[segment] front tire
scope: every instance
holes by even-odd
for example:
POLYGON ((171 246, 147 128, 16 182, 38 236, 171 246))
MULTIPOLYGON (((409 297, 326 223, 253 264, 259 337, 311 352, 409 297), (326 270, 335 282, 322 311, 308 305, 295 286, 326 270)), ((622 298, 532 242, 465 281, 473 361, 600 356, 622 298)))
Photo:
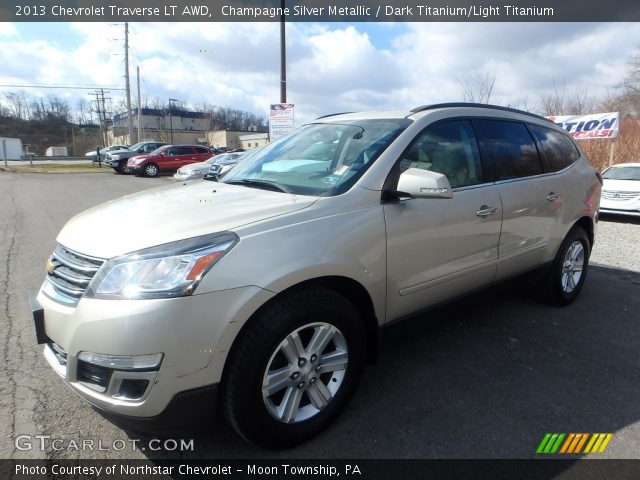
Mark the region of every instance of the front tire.
POLYGON ((115 171, 119 174, 125 174, 125 170, 127 163, 127 161, 125 160, 119 162, 117 168, 116 166, 115 171))
POLYGON ((552 264, 542 282, 542 292, 543 298, 547 303, 557 306, 563 306, 567 305, 577 298, 584 284, 587 275, 590 252, 590 241, 584 229, 576 225, 567 235, 562 243, 552 264))
POLYGON ((352 304, 340 294, 324 288, 315 287, 298 290, 278 298, 257 314, 241 332, 229 356, 223 379, 223 409, 226 417, 235 430, 248 441, 264 448, 275 449, 287 448, 311 438, 329 425, 345 407, 355 390, 363 369, 365 357, 365 333, 361 317, 352 304))
POLYGON ((154 163, 148 163, 144 168, 144 175, 148 177, 155 177, 159 174, 159 170, 158 166, 154 163))

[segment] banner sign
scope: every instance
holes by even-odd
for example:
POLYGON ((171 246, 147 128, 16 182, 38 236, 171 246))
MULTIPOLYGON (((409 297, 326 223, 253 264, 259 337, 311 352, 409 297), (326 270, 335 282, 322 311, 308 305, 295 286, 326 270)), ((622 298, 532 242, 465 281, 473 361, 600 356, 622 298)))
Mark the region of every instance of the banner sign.
POLYGON ((294 104, 284 103, 280 103, 278 104, 271 104, 270 108, 269 123, 269 134, 270 142, 290 132, 294 127, 294 104))
POLYGON ((547 118, 566 130, 574 139, 614 138, 618 137, 619 127, 619 112, 604 113, 575 116, 547 116, 547 118))

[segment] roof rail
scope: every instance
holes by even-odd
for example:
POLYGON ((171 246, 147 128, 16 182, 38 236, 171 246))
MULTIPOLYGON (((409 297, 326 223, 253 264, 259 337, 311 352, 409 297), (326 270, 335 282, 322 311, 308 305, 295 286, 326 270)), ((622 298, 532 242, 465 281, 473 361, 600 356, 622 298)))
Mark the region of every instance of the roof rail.
POLYGON ((419 106, 410 110, 412 113, 416 113, 428 110, 441 108, 462 107, 484 108, 504 111, 526 115, 539 119, 550 121, 549 119, 533 113, 513 108, 481 103, 461 102, 452 102, 448 103, 444 103, 425 105, 419 106))
POLYGON ((317 120, 329 117, 346 114, 355 113, 353 112, 341 112, 337 113, 329 114, 317 117, 316 120, 317 120))

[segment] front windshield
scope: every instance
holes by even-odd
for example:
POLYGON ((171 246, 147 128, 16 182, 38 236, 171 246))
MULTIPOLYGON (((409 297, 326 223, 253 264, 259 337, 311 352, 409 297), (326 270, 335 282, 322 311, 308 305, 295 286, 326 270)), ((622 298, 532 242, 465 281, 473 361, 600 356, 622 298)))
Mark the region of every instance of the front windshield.
POLYGON ((140 142, 130 147, 129 146, 129 150, 134 151, 143 146, 146 142, 140 142))
POLYGON ((281 190, 302 195, 327 196, 337 195, 345 192, 353 185, 397 136, 409 125, 410 121, 405 119, 386 119, 382 120, 372 120, 350 121, 342 123, 322 123, 306 125, 262 148, 249 158, 245 158, 222 179, 223 183, 240 183, 250 186, 256 186, 261 183, 279 185, 281 190))
POLYGON ((169 145, 165 145, 158 148, 149 153, 150 157, 152 155, 158 155, 169 148, 169 145))
POLYGON ((628 167, 616 167, 610 168, 604 172, 602 176, 604 179, 627 180, 640 180, 640 167, 630 166, 628 167))

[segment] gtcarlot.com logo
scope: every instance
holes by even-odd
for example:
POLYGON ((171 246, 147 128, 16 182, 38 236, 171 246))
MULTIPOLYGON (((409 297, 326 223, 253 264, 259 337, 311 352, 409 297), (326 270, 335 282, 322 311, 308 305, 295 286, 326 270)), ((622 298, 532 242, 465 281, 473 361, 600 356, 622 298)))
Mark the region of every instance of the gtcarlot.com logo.
POLYGON ((547 433, 542 440, 537 449, 536 454, 599 454, 604 453, 613 435, 612 433, 547 433))

